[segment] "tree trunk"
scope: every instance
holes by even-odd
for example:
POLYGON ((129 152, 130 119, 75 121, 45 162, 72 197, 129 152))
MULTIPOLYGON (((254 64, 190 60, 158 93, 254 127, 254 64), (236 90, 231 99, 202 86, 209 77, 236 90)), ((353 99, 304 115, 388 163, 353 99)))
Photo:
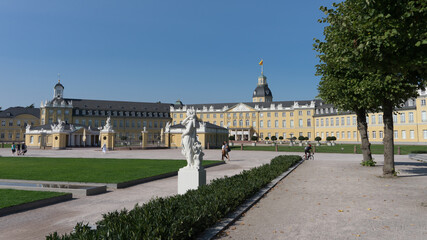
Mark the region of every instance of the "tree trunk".
POLYGON ((384 137, 383 141, 384 145, 384 157, 383 176, 386 177, 390 177, 394 176, 395 172, 394 155, 394 147, 393 128, 394 130, 393 123, 393 105, 390 103, 385 103, 383 106, 384 118, 383 116, 384 128, 384 137))
POLYGON ((363 156, 363 162, 367 161, 372 160, 372 156, 370 147, 371 145, 368 138, 367 131, 368 128, 366 120, 366 113, 365 109, 358 109, 357 111, 356 109, 357 121, 357 128, 360 134, 361 138, 361 148, 363 156))

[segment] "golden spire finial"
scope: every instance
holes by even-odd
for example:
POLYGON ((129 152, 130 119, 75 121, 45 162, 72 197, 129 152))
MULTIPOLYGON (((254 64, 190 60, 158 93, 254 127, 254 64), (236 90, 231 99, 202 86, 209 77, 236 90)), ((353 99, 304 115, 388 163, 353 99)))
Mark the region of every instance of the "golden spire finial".
POLYGON ((60 73, 58 73, 58 83, 60 83, 60 73))

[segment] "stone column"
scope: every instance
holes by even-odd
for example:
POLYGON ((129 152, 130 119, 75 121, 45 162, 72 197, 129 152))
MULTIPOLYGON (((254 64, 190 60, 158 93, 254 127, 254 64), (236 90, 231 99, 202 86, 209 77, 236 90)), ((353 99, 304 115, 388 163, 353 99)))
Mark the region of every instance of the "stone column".
POLYGON ((142 138, 142 142, 141 146, 143 149, 147 147, 148 135, 148 130, 147 132, 144 126, 144 130, 141 133, 142 138))

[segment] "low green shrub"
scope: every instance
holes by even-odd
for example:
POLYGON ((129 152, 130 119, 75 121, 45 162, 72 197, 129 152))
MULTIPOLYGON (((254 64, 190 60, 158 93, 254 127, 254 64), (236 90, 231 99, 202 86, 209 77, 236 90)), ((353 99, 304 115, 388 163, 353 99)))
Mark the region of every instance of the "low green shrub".
POLYGON ((371 166, 371 167, 376 165, 376 163, 372 158, 371 160, 363 161, 360 163, 362 166, 371 166))
POLYGON ((190 190, 185 194, 162 198, 156 198, 141 206, 137 205, 131 211, 125 210, 112 212, 104 215, 102 220, 98 222, 96 230, 91 230, 89 226, 81 223, 77 224, 72 233, 60 236, 56 232, 46 237, 47 240, 60 239, 64 240, 79 239, 194 239, 207 228, 213 225, 228 214, 233 211, 247 199, 256 193, 263 187, 296 163, 301 160, 300 156, 283 156, 274 157, 270 163, 248 170, 243 171, 239 174, 214 180, 208 185, 202 186, 195 190, 190 190))
POLYGON ((426 154, 427 152, 427 150, 414 150, 410 152, 413 154, 426 154))

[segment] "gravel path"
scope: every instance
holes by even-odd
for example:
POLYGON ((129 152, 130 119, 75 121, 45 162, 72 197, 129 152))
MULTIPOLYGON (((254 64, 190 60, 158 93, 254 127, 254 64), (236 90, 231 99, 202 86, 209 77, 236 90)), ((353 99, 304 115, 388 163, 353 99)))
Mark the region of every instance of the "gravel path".
POLYGON ((416 239, 423 240, 427 239, 427 164, 409 160, 407 156, 395 156, 396 168, 399 173, 399 178, 387 179, 381 178, 383 159, 381 155, 374 156, 378 166, 372 168, 359 166, 361 155, 327 154, 316 154, 316 161, 306 161, 287 177, 283 180, 243 216, 220 235, 217 239, 376 239, 416 239))

